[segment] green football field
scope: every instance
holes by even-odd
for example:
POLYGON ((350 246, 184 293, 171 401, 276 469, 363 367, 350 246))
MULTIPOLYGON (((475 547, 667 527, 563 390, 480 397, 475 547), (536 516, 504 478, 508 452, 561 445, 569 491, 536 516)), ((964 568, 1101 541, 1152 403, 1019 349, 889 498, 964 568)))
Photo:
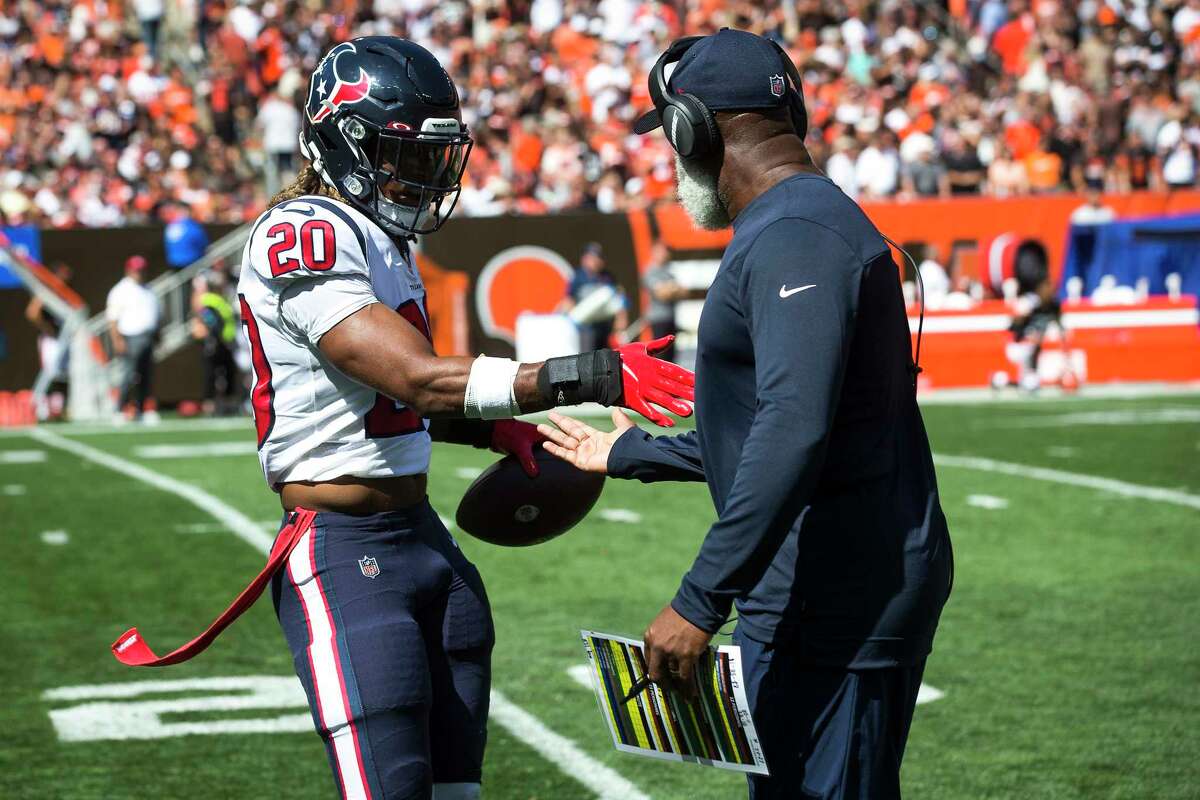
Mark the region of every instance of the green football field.
MULTIPOLYGON (((1065 798, 1163 800, 1200 795, 1200 394, 1174 394, 1124 399, 1071 399, 926 406, 924 413, 939 463, 939 481, 957 555, 956 583, 925 674, 928 701, 918 706, 902 777, 911 798, 1065 798)), ((324 753, 298 701, 288 653, 266 597, 200 658, 162 670, 132 670, 115 663, 107 650, 114 637, 135 623, 161 654, 199 632, 260 568, 280 510, 253 457, 250 425, 168 422, 157 428, 51 427, 48 434, 0 432, 0 525, 6 554, 0 562, 0 727, 0 798, 327 798, 335 795, 324 753), (220 519, 195 504, 206 493, 220 500, 220 519)), ((507 550, 458 536, 487 581, 497 625, 493 712, 485 773, 485 797, 551 800, 597 797, 696 800, 745 797, 742 777, 710 768, 658 762, 615 752, 592 693, 578 682, 581 627, 636 636, 672 594, 714 515, 703 484, 645 486, 610 480, 591 517, 565 537, 532 549, 507 550)), ((449 518, 470 478, 495 455, 437 445, 429 490, 436 509, 449 518)))

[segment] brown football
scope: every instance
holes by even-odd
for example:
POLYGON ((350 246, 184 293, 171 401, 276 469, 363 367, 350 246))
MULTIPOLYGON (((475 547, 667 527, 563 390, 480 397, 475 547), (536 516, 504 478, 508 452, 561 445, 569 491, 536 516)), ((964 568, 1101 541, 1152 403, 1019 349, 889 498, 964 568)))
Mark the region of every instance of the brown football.
POLYGON ((543 450, 537 450, 536 456, 540 472, 537 478, 530 478, 514 456, 506 456, 490 466, 470 484, 460 502, 456 514, 456 523, 459 528, 477 538, 496 545, 515 547, 535 545, 556 537, 571 529, 589 512, 601 494, 605 479, 603 475, 581 471, 543 450))

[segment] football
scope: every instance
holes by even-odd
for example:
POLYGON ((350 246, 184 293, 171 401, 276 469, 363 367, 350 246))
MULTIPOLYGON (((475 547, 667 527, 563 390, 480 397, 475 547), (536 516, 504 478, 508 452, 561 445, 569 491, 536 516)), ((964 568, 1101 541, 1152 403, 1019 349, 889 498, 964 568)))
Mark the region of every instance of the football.
POLYGON ((518 547, 539 544, 565 533, 586 516, 601 495, 605 480, 603 475, 581 471, 541 449, 535 452, 539 468, 539 477, 529 478, 515 457, 507 456, 488 467, 467 489, 456 511, 456 524, 460 529, 481 540, 501 546, 518 547))

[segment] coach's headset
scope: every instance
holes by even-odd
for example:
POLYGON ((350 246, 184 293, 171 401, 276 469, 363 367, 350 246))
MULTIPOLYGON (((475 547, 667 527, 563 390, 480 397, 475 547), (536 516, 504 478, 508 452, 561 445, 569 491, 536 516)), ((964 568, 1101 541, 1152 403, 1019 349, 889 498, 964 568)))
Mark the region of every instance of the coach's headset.
MULTIPOLYGON (((688 93, 672 93, 667 86, 666 66, 679 61, 692 46, 705 36, 688 36, 675 41, 657 61, 652 69, 648 87, 653 103, 658 111, 664 132, 673 149, 683 158, 699 159, 717 151, 721 143, 721 137, 713 112, 695 95, 688 93)), ((790 83, 786 88, 789 113, 795 133, 803 140, 807 132, 808 120, 801 93, 801 78, 798 70, 784 49, 775 41, 767 39, 779 54, 782 70, 790 83)))
MULTIPOLYGON (((699 159, 716 151, 721 145, 720 132, 713 113, 698 97, 689 93, 671 93, 668 87, 666 67, 679 61, 692 46, 705 36, 688 36, 675 41, 657 61, 651 71, 648 88, 668 141, 676 152, 685 159, 699 159)), ((807 134, 808 120, 801 92, 801 78, 798 70, 784 49, 775 40, 767 39, 778 53, 782 69, 790 84, 786 88, 789 113, 795 133, 803 140, 807 134)), ((915 259, 903 248, 886 235, 881 234, 886 241, 900 252, 908 261, 918 284, 920 308, 915 350, 910 368, 915 392, 917 386, 917 377, 922 370, 919 363, 925 307, 923 278, 915 259)))

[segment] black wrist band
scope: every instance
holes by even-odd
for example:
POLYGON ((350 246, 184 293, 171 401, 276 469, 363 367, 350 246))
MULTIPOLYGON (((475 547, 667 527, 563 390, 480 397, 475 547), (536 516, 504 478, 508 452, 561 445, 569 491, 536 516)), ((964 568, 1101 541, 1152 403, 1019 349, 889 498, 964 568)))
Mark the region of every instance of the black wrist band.
POLYGON ((538 388, 544 400, 554 406, 574 405, 586 402, 594 402, 607 406, 615 405, 620 401, 623 390, 620 353, 610 349, 603 349, 571 356, 548 359, 538 371, 538 388))

